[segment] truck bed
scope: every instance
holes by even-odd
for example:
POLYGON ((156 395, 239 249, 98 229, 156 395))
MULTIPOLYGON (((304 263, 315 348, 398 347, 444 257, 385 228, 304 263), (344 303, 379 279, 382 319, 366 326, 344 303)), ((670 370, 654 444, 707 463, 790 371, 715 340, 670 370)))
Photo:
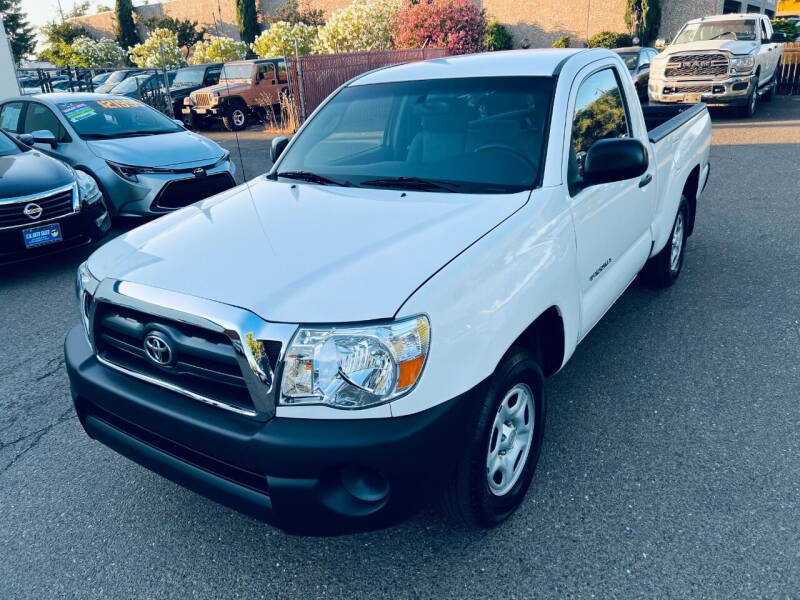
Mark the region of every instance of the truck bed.
POLYGON ((677 103, 675 104, 643 105, 642 109, 650 141, 656 143, 699 114, 707 109, 705 103, 691 104, 677 103))

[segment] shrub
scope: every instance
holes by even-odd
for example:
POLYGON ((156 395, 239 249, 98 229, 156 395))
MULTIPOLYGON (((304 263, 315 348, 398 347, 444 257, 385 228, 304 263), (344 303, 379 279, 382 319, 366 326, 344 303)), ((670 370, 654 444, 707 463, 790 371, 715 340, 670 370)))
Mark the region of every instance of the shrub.
POLYGON ((511 49, 513 46, 513 39, 506 27, 496 21, 489 21, 488 26, 485 43, 487 51, 498 51, 511 49))
POLYGON ((570 36, 563 36, 556 40, 551 47, 556 48, 570 48, 571 40, 570 36))
POLYGON ((479 8, 469 0, 423 0, 417 4, 410 5, 399 12, 393 21, 393 30, 394 42, 398 48, 418 48, 426 45, 430 46, 447 47, 453 55, 484 51, 487 34, 487 22, 485 10, 479 8))
POLYGON ((126 52, 115 40, 107 39, 95 41, 87 37, 80 37, 70 45, 69 64, 73 66, 86 67, 118 66, 124 63, 126 56, 126 52))
POLYGON ((355 0, 351 5, 333 12, 325 25, 319 28, 317 41, 313 50, 318 53, 333 53, 367 51, 392 48, 393 44, 390 25, 401 10, 408 5, 408 0, 355 0))
POLYGON ((161 47, 163 47, 165 63, 168 68, 181 67, 184 63, 184 58, 178 46, 178 41, 175 33, 166 29, 154 29, 143 43, 133 46, 129 51, 130 60, 139 67, 146 68, 158 68, 162 66, 161 53, 161 47))
POLYGON ((257 37, 253 44, 253 50, 260 58, 287 56, 295 55, 295 40, 300 55, 310 54, 317 35, 317 28, 301 22, 294 24, 283 21, 274 23, 257 37))
POLYGON ((216 62, 225 62, 242 59, 246 57, 248 49, 247 43, 239 42, 227 37, 210 36, 206 41, 199 42, 195 44, 193 53, 189 59, 189 64, 200 64, 216 62))
POLYGON ((632 37, 628 34, 605 31, 596 34, 590 37, 586 45, 591 48, 607 48, 612 49, 621 47, 632 46, 632 37))
POLYGON ((800 21, 791 21, 787 19, 780 18, 772 21, 773 31, 785 34, 788 42, 794 42, 800 35, 800 21))

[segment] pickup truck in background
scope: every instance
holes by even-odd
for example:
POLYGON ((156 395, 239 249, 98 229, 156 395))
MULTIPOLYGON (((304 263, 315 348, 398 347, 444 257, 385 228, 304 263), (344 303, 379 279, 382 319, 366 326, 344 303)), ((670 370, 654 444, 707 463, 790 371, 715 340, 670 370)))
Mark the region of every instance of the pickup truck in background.
POLYGON ((314 113, 291 141, 280 137, 272 143, 273 170, 238 187, 134 229, 101 247, 78 270, 80 321, 65 338, 66 360, 76 412, 88 435, 149 468, 196 491, 294 533, 337 533, 385 526, 409 515, 437 494, 448 512, 474 526, 491 527, 505 520, 523 500, 540 456, 546 417, 544 379, 561 370, 577 346, 641 271, 654 286, 669 286, 679 276, 709 169, 711 123, 704 104, 643 107, 620 56, 604 49, 515 51, 451 57, 371 71, 338 88, 314 113))
POLYGON ((652 60, 650 67, 649 96, 651 102, 705 103, 710 106, 737 106, 744 117, 752 117, 756 110, 758 100, 771 101, 775 95, 781 67, 785 37, 780 33, 774 31, 767 15, 751 14, 725 14, 688 21, 670 44, 652 60))

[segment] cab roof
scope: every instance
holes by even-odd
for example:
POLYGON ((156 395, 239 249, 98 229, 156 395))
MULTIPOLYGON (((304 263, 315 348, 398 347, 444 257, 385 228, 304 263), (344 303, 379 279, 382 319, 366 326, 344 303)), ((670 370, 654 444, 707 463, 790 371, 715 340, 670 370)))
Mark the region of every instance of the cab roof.
POLYGON ((492 52, 440 58, 424 61, 410 63, 374 70, 352 81, 349 85, 362 85, 413 80, 500 76, 553 76, 566 60, 582 52, 590 52, 597 53, 610 51, 597 49, 535 49, 492 52))
POLYGON ((737 20, 754 20, 764 16, 757 13, 727 13, 727 14, 702 17, 688 21, 687 23, 694 23, 737 20))

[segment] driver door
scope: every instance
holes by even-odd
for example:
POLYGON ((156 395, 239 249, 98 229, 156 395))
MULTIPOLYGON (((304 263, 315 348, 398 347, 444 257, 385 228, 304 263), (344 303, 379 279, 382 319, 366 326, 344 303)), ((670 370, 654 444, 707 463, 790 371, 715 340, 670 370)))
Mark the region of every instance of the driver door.
MULTIPOLYGON (((568 153, 567 179, 572 197, 572 213, 577 242, 577 265, 581 294, 581 314, 580 337, 585 336, 633 280, 647 259, 651 244, 650 225, 654 203, 655 185, 652 181, 653 164, 644 176, 622 181, 583 187, 581 176, 581 165, 587 151, 599 139, 637 137, 625 99, 633 92, 631 85, 625 86, 614 64, 599 67, 591 66, 577 79, 572 91, 571 125, 567 131, 568 153)), ((634 125, 641 128, 641 121, 634 125)))

